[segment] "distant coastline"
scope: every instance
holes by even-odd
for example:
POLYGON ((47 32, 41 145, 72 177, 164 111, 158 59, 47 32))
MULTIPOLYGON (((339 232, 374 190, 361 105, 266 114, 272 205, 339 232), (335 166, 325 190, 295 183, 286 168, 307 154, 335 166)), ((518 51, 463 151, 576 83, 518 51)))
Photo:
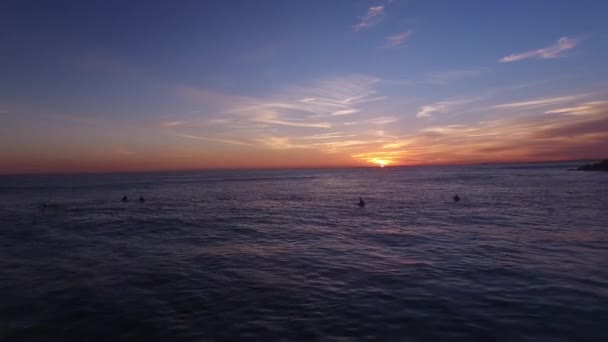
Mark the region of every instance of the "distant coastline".
POLYGON ((606 159, 599 162, 591 164, 586 164, 581 166, 573 170, 580 171, 608 171, 608 159, 606 159))

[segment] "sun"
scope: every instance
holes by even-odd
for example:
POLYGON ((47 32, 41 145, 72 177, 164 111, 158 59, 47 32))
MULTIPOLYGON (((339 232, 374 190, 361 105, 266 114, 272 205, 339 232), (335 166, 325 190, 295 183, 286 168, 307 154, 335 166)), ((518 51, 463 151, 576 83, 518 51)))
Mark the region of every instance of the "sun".
POLYGON ((382 168, 384 168, 388 163, 389 162, 383 159, 377 159, 373 161, 373 162, 382 168))
POLYGON ((380 156, 381 157, 371 157, 365 158, 365 161, 371 165, 383 168, 386 166, 389 166, 393 164, 393 159, 388 157, 384 157, 380 156))

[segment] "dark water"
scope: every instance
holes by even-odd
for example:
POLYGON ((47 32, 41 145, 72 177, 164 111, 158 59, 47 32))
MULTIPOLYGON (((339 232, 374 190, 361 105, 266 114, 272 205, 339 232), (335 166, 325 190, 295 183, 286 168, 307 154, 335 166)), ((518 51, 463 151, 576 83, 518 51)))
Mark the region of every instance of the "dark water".
POLYGON ((565 165, 517 166, 435 167, 336 170, 238 171, 156 174, 0 177, 0 341, 211 341, 215 340, 308 341, 608 341, 608 173, 567 172, 565 165), (42 200, 60 205, 55 208, 40 208, 42 200), (368 205, 361 209, 355 205, 361 195, 368 205), (459 204, 450 203, 455 192, 463 199, 459 204), (126 204, 118 200, 125 194, 132 199, 126 204), (144 204, 136 201, 141 193, 148 199, 144 204))

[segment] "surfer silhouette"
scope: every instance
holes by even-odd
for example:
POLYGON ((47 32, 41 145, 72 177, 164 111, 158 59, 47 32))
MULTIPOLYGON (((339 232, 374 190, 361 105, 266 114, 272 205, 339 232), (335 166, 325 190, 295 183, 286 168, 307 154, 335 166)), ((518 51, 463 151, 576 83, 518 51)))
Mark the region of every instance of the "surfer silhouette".
POLYGON ((453 202, 456 203, 460 201, 460 197, 456 194, 453 198, 453 202))
POLYGON ((141 203, 145 202, 145 198, 142 196, 140 196, 139 200, 141 203))
POLYGON ((360 196, 358 205, 359 207, 363 207, 365 206, 365 202, 363 201, 361 197, 360 196))
POLYGON ((121 200, 123 203, 128 201, 128 199, 126 195, 124 196, 123 196, 121 200))

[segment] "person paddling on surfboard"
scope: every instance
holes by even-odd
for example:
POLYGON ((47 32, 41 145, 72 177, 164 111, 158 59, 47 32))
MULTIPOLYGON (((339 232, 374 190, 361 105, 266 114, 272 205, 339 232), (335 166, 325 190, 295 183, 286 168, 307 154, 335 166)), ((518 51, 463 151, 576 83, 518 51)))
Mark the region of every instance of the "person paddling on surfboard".
POLYGON ((363 207, 365 206, 365 202, 363 201, 361 197, 360 198, 358 205, 359 207, 363 207))

